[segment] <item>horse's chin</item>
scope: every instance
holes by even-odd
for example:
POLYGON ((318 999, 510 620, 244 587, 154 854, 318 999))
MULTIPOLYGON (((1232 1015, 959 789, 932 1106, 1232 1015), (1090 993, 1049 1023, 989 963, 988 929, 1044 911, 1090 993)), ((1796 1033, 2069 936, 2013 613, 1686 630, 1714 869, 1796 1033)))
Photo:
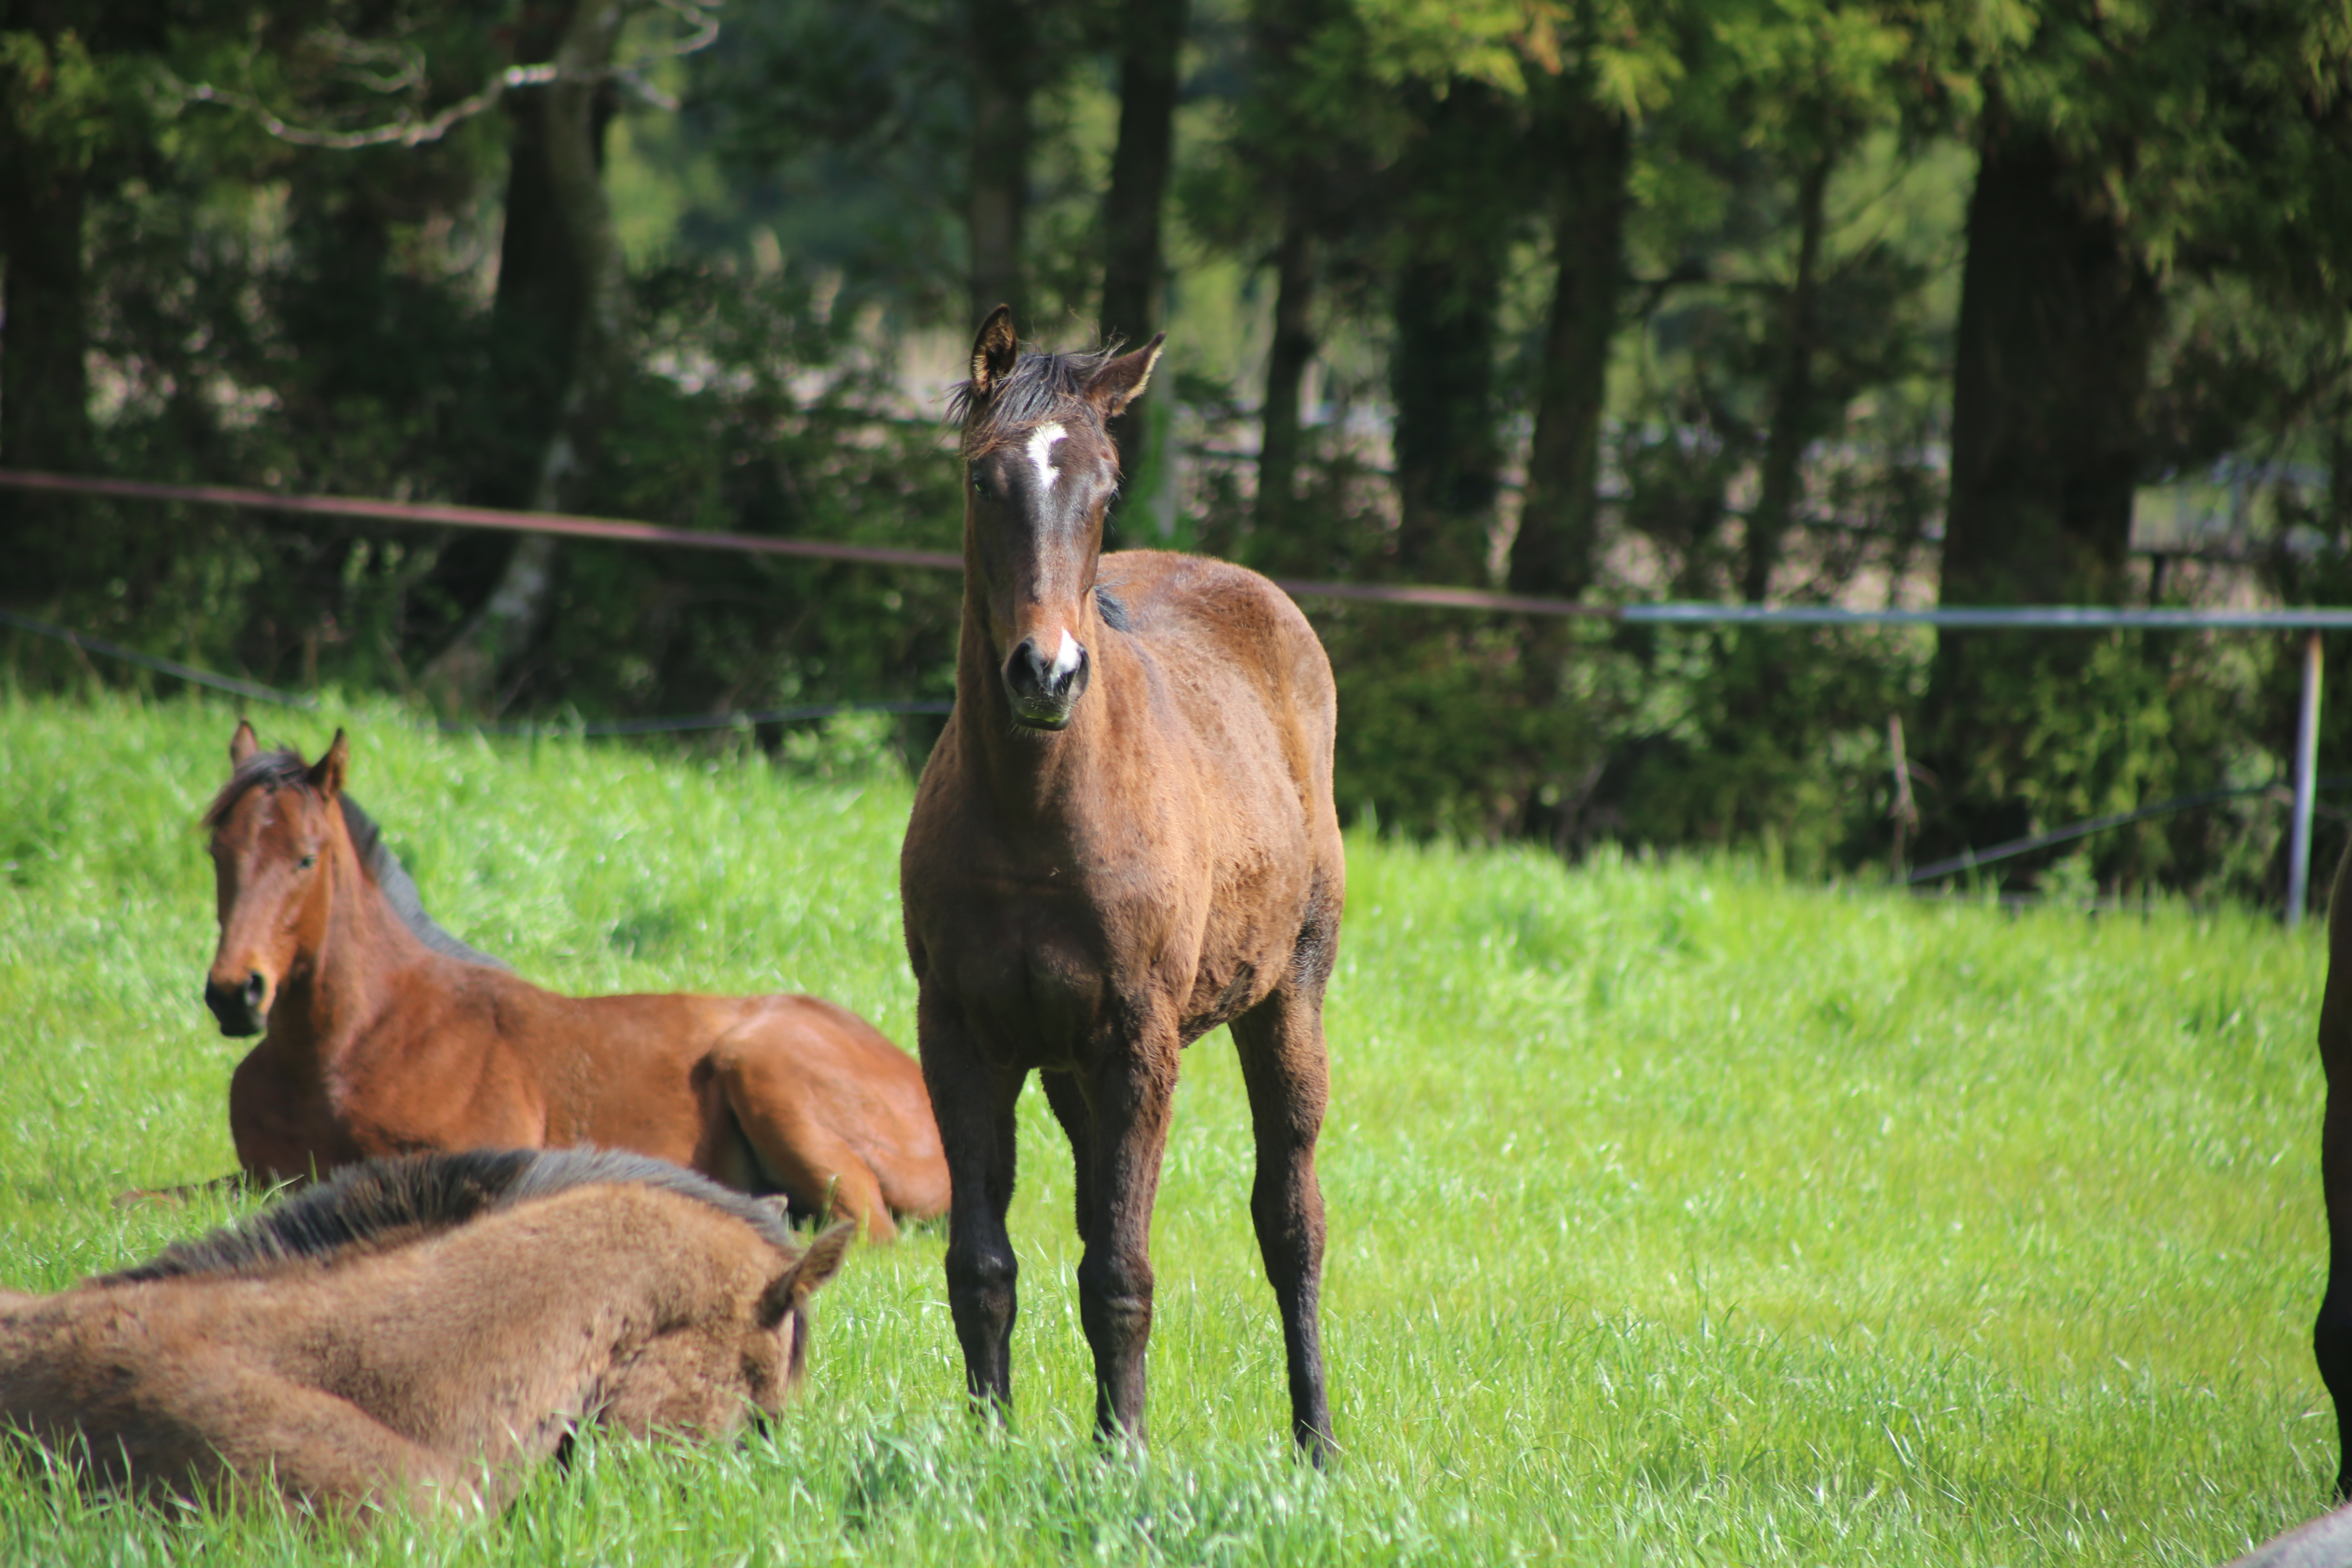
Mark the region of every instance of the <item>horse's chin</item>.
POLYGON ((1066 729, 1074 714, 1075 704, 1055 707, 1027 707, 1016 702, 1012 707, 1012 716, 1015 724, 1023 729, 1040 733, 1057 733, 1066 729))

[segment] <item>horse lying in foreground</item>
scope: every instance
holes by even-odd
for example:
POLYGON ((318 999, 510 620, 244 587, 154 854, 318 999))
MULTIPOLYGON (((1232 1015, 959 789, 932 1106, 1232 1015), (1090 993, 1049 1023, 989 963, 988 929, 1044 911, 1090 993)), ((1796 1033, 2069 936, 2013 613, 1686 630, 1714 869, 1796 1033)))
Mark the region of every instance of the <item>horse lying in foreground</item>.
POLYGON ((896 1238, 895 1215, 932 1216, 948 1208, 949 1178, 919 1067, 862 1018, 829 1002, 796 994, 740 998, 662 994, 571 999, 531 984, 448 935, 424 912, 413 882, 358 804, 341 793, 350 749, 341 731, 315 765, 290 752, 261 752, 250 726, 241 721, 229 748, 234 772, 205 814, 215 869, 220 939, 205 993, 225 1035, 263 1035, 231 1079, 230 1126, 243 1170, 268 1181, 300 1180, 363 1158, 428 1150, 590 1145, 650 1153, 751 1194, 784 1193, 801 1210, 855 1217, 875 1241, 896 1238))
POLYGON ((296 1501, 329 1512, 504 1507, 529 1473, 583 1426, 715 1436, 779 1411, 805 1373, 809 1297, 837 1271, 856 1227, 845 1221, 802 1249, 774 1207, 641 1155, 581 1150, 434 1154, 356 1166, 237 1226, 173 1247, 148 1263, 48 1297, 0 1294, 0 1424, 31 1436, 102 1486, 194 1496, 236 1484, 276 1487, 296 1501))

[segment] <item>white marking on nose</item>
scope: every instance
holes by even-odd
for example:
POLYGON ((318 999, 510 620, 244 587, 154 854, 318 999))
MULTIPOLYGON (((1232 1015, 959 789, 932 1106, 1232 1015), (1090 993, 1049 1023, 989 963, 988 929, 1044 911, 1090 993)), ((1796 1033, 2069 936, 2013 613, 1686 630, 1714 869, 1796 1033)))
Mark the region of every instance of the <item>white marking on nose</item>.
POLYGON ((1076 670, 1081 659, 1081 649, 1065 628, 1061 633, 1059 647, 1050 672, 1055 680, 1059 681, 1076 670))
POLYGON ((1055 444, 1066 438, 1067 433, 1064 426, 1056 422, 1041 425, 1034 430, 1027 444, 1027 455, 1039 474, 1041 493, 1050 492, 1058 472, 1051 464, 1051 448, 1055 444))

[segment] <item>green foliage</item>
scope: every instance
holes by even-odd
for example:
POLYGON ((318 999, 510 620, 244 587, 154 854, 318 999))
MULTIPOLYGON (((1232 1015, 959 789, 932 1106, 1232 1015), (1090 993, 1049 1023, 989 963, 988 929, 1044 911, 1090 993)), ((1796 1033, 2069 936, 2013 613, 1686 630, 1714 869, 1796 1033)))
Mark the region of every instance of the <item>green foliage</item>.
POLYGON ((1633 641, 1641 684, 1635 743, 1621 750, 1596 781, 1574 830, 1587 839, 1606 834, 1651 844, 1758 845, 1780 866, 1808 879, 1885 860, 1892 775, 1886 723, 1912 708, 1926 666, 1919 640, 1888 634, 1751 627, 1693 633, 1667 632, 1633 641))
POLYGON ((1528 830, 1530 816, 1558 805, 1591 766, 1600 741, 1591 710, 1544 702, 1530 650, 1510 627, 1433 627, 1425 616, 1351 607, 1349 613, 1319 615, 1317 625, 1335 664, 1341 716, 1335 763, 1335 795, 1344 816, 1417 837, 1440 836, 1465 842, 1488 842, 1528 830))
MULTIPOLYGON (((684 1452, 590 1442, 498 1521, 435 1527, 398 1520, 359 1540, 263 1510, 186 1511, 79 1498, 22 1460, 0 1470, 0 1557, 23 1562, 414 1563, 1282 1563, 2210 1564, 2329 1506, 2333 1435, 2307 1344, 2325 1243, 2314 1129, 2323 1084, 2310 1045, 2325 958, 2315 934, 2163 900, 2124 919, 1790 885, 1746 860, 1418 847, 1357 834, 1329 1018, 1335 1089, 1318 1162, 1332 1225, 1324 1320, 1342 1460, 1320 1476, 1288 1458, 1279 1334, 1246 1216, 1252 1147, 1241 1074, 1222 1036, 1189 1051, 1154 1227, 1153 1453, 1107 1461, 1090 1443, 1091 1377, 1075 1302, 1067 1148, 1038 1094, 1024 1097, 1012 1233, 1023 1263, 1014 1429, 993 1434, 967 1421, 935 1226, 856 1256, 819 1301, 807 1394, 766 1438, 684 1452)), ((264 738, 318 749, 337 721, 354 729, 353 781, 441 921, 537 980, 572 990, 811 988, 913 1039, 894 875, 910 792, 887 772, 850 784, 803 780, 740 747, 715 756, 561 738, 503 744, 415 731, 387 705, 333 701, 323 714, 262 718, 264 738)), ((230 1163, 221 1092, 244 1043, 218 1037, 197 996, 213 937, 209 876, 193 818, 223 775, 234 709, 211 702, 59 701, 0 695, 0 844, 27 876, 0 875, 0 1283, 55 1290, 218 1222, 221 1207, 111 1209, 121 1187, 211 1177, 230 1163)))
MULTIPOLYGON (((1802 475, 1770 596, 1804 604, 1919 595, 1934 569, 1971 146, 1990 126, 2055 135, 2082 189, 2164 268, 2171 311, 2144 422, 2146 477, 2180 479, 2231 455, 2346 472, 2348 26, 2340 8, 2289 0, 2231 10, 2069 0, 1198 0, 1185 48, 1154 465, 1181 460, 1188 510, 1165 536, 1299 578, 1399 575, 1398 483, 1426 468, 1471 470, 1434 563, 1469 583, 1508 556, 1510 501, 1543 369, 1564 124, 1633 127, 1626 281, 1609 387, 1600 597, 1734 596, 1774 418, 1793 399, 1802 475), (1255 532, 1249 468, 1276 245, 1302 209, 1314 258, 1307 461, 1282 538, 1255 532), (1805 178, 1828 171, 1811 333, 1791 349, 1805 178), (1444 271, 1421 331, 1399 331, 1404 284, 1444 271), (1398 414, 1414 384, 1446 418, 1433 444, 1398 414), (1481 134, 1449 143, 1443 122, 1475 100, 1481 134)), ((484 113, 416 146, 329 152, 276 136, 420 123, 479 91, 509 58, 519 12, 492 0, 17 7, 0 32, 0 201, 30 171, 84 176, 93 464, 119 475, 470 501, 539 458, 503 404, 490 304, 511 117, 484 113)), ((605 172, 634 271, 636 358, 584 489, 596 511, 697 528, 945 549, 955 540, 957 489, 929 415, 961 347, 971 17, 963 5, 793 0, 729 12, 717 45, 652 73, 685 107, 663 115, 614 84, 605 172)), ((1894 712, 1931 733, 1915 648, 1807 639, 1585 642, 1523 624, 1318 611, 1345 694, 1339 775, 1349 809, 1414 834, 1778 846, 1795 866, 1874 868, 1885 847, 1875 740, 1894 712)), ((408 693, 489 595, 508 548, 501 538, 75 502, 39 514, 76 570, 34 610, 144 647, 274 681, 408 693)), ((490 700, 506 714, 615 716, 947 692, 957 599, 951 576, 566 544, 546 627, 490 700)), ((1998 683, 2017 721, 1977 750, 2014 826, 2270 774, 2287 741, 2294 671, 2273 649, 2223 640, 2029 656, 1998 683)), ((1089 0, 1029 6, 1038 83, 1026 267, 1050 338, 1087 340, 1099 279, 1097 199, 1116 132, 1115 9, 1089 0)), ((2275 883, 2275 812, 2259 803, 2094 845, 2096 880, 2257 893, 2275 883)), ((2290 593, 2335 594, 2347 485, 2278 485, 2247 548, 2290 593)), ((12 637, 7 664, 24 682, 79 682, 77 657, 12 637)), ((2219 574, 2173 568, 2164 595, 2196 603, 2232 591, 2219 574)), ((667 35, 676 17, 646 7, 631 37, 667 35)))
MULTIPOLYGON (((2219 643, 2211 634, 2083 634, 2025 651, 1988 647, 1981 636, 1969 639, 1960 655, 1964 675, 1985 707, 2007 717, 2004 724, 1955 725, 1952 731, 1973 787, 2011 805, 1972 847, 2171 798, 2275 776, 2246 712, 2270 651, 2219 643)), ((2271 802, 2153 821, 2097 838, 2084 853, 2102 887, 2131 890, 2156 886, 2262 896, 2284 823, 2271 802)), ((1933 790, 1922 792, 1924 810, 1939 804, 1933 790)))

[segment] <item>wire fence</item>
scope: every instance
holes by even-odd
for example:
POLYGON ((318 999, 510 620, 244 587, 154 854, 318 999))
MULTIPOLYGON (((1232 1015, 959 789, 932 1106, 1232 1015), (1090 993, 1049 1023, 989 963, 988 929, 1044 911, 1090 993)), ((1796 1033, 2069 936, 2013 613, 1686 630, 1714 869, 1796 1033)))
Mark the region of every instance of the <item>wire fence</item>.
MULTIPOLYGON (((1657 625, 1905 626, 1952 629, 2352 630, 2352 608, 2294 606, 2265 610, 2207 610, 2089 606, 1861 608, 1824 605, 1764 605, 1677 602, 1624 605, 1512 594, 1451 585, 1372 584, 1276 577, 1276 584, 1294 596, 1356 601, 1438 610, 1465 610, 1657 625)), ((541 534, 614 542, 796 557, 923 570, 961 571, 963 558, 958 553, 667 527, 630 521, 443 504, 288 494, 249 488, 176 484, 0 469, 0 489, 221 507, 285 514, 541 534)))
MULTIPOLYGON (((1937 629, 2093 631, 2121 629, 2305 633, 2304 684, 2293 786, 2287 924, 2298 924, 2307 895, 2312 815, 2318 792, 2352 787, 2352 778, 2319 779, 2315 774, 2323 632, 2352 629, 2352 608, 2300 605, 2252 611, 2102 606, 1941 606, 1927 608, 1736 605, 1685 602, 1612 604, 1508 594, 1452 585, 1369 584, 1276 578, 1276 584, 1296 597, 1337 599, 1433 610, 1541 616, 1656 626, 1911 626, 1937 629)), ((928 571, 962 570, 958 553, 665 527, 626 520, 358 498, 290 495, 247 488, 165 483, 0 469, 0 489, 224 507, 283 514, 542 534, 613 542, 796 557, 928 571)), ((946 713, 953 707, 947 700, 880 700, 658 718, 551 724, 434 721, 442 731, 499 734, 636 735, 811 721, 846 712, 946 713)), ((1916 868, 1906 879, 1915 886, 2130 824, 2279 788, 2267 784, 2217 789, 2091 819, 1916 868)), ((296 708, 315 708, 318 700, 202 670, 0 608, 0 622, 217 689, 296 708)))
MULTIPOLYGON (((427 727, 447 733, 481 733, 508 736, 558 733, 604 737, 720 730, 822 720, 844 713, 944 714, 953 710, 951 700, 881 700, 613 721, 511 722, 432 720, 427 727)), ((316 696, 290 692, 189 666, 0 608, 0 623, 163 673, 196 685, 290 708, 316 710, 320 704, 316 696)))

